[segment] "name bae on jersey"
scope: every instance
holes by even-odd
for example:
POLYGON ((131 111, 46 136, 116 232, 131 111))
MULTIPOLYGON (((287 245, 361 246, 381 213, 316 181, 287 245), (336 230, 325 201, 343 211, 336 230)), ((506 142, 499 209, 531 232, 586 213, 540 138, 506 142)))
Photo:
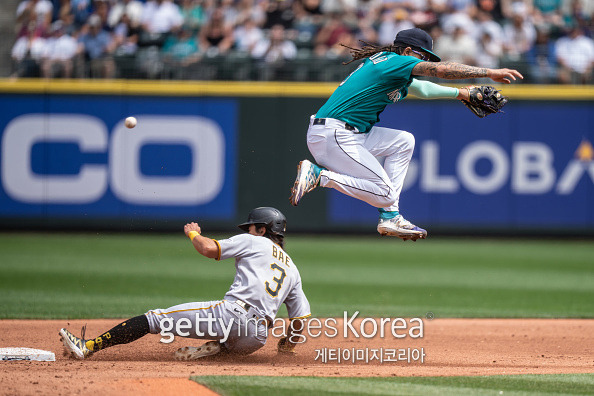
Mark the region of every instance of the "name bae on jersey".
POLYGON ((273 245, 272 248, 272 256, 277 259, 288 267, 290 267, 290 262, 291 260, 289 256, 281 249, 275 245, 273 245))

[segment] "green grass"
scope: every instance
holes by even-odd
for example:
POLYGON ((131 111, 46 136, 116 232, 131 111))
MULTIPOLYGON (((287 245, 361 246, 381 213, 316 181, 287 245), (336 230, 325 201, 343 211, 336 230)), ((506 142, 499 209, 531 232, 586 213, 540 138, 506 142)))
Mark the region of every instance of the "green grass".
MULTIPOLYGON (((343 310, 358 311, 365 315, 388 316, 421 316, 430 311, 438 317, 592 317, 594 312, 594 245, 591 241, 517 240, 432 238, 414 243, 388 238, 366 237, 288 236, 287 250, 300 269, 304 287, 315 316, 342 316, 343 310)), ((2 233, 0 237, 0 318, 67 318, 128 317, 155 308, 163 308, 183 302, 221 299, 234 277, 234 260, 218 262, 203 257, 196 253, 183 235, 120 234, 56 234, 2 233)))
POLYGON ((190 378, 225 396, 239 395, 244 396, 257 396, 273 393, 287 396, 309 394, 320 396, 327 395, 533 395, 554 394, 589 395, 594 387, 594 374, 561 374, 559 375, 529 375, 458 377, 391 377, 387 378, 365 377, 356 378, 300 377, 227 376, 199 376, 190 378))

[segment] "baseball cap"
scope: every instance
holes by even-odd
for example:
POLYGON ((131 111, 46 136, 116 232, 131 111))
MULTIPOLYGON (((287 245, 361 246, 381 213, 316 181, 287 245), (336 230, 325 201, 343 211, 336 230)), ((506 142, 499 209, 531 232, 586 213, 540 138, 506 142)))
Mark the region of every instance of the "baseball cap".
POLYGON ((435 62, 441 61, 441 58, 432 52, 433 46, 433 41, 430 35, 423 30, 418 28, 411 28, 413 29, 408 29, 398 32, 394 41, 394 45, 402 45, 414 47, 419 48, 430 55, 430 61, 435 62))

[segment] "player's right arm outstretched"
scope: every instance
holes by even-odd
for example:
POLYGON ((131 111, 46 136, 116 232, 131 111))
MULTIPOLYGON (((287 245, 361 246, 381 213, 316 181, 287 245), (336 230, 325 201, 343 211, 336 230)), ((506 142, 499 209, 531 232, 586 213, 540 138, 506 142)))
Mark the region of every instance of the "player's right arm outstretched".
POLYGON ((523 80, 523 75, 516 70, 504 68, 502 69, 493 69, 476 67, 458 63, 445 61, 447 62, 419 62, 412 70, 412 75, 434 77, 451 80, 473 78, 489 78, 495 82, 504 83, 510 83, 518 78, 523 80))

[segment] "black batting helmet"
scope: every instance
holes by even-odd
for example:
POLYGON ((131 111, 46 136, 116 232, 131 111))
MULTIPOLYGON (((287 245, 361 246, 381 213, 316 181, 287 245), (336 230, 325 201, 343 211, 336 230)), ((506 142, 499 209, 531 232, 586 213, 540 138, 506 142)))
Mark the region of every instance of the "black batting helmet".
POLYGON ((286 230, 286 218, 279 210, 271 207, 259 207, 254 209, 249 213, 247 222, 238 225, 239 228, 247 232, 252 224, 265 226, 269 233, 276 235, 283 236, 286 230))

